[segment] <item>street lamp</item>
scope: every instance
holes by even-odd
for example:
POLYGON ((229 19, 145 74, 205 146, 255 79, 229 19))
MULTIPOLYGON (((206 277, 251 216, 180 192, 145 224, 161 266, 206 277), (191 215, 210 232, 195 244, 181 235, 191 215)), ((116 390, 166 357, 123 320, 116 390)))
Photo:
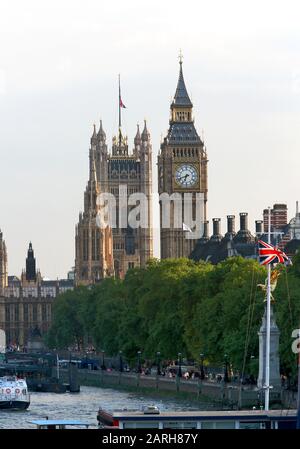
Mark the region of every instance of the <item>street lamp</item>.
POLYGON ((228 361, 227 359, 228 357, 226 353, 224 356, 224 366, 225 364, 224 371, 224 381, 225 383, 229 382, 228 367, 228 361))
POLYGON ((160 364, 160 356, 161 354, 158 350, 157 355, 157 375, 161 375, 160 364))
POLYGON ((122 351, 119 351, 119 371, 122 372, 123 372, 123 364, 122 351))
POLYGON ((102 350, 102 362, 101 369, 104 370, 106 369, 104 357, 105 352, 106 351, 102 350))
POLYGON ((141 373, 142 369, 141 371, 141 351, 138 351, 137 353, 138 357, 138 361, 137 372, 140 373, 141 373))
POLYGON ((204 355, 202 352, 200 355, 201 364, 200 367, 200 379, 203 380, 205 379, 204 366, 204 355))
POLYGON ((182 377, 182 371, 181 367, 182 361, 182 353, 178 353, 178 368, 177 375, 178 377, 182 377))

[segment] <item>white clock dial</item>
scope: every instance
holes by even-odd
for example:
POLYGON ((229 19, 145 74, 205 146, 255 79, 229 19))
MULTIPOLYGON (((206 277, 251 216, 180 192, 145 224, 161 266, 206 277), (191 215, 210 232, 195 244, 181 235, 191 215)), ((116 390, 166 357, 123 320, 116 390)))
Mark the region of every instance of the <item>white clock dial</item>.
POLYGON ((176 183, 182 187, 186 188, 190 188, 194 186, 197 182, 198 178, 198 173, 195 167, 191 165, 185 164, 183 164, 176 169, 175 175, 175 179, 176 183))

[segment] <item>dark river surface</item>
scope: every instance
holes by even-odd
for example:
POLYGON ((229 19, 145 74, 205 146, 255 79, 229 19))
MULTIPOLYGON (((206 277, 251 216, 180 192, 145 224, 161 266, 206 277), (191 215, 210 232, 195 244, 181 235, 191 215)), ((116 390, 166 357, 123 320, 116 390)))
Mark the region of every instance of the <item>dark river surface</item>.
POLYGON ((36 428, 36 426, 29 421, 40 419, 45 419, 46 415, 50 419, 75 419, 90 423, 90 428, 97 428, 97 421, 96 417, 99 406, 110 411, 117 409, 140 409, 144 406, 150 405, 154 405, 158 406, 160 410, 195 410, 195 404, 169 399, 162 399, 146 397, 141 394, 91 387, 81 386, 81 393, 64 393, 64 394, 31 392, 31 404, 28 409, 24 411, 8 411, 0 410, 0 428, 16 429, 25 428, 36 428))

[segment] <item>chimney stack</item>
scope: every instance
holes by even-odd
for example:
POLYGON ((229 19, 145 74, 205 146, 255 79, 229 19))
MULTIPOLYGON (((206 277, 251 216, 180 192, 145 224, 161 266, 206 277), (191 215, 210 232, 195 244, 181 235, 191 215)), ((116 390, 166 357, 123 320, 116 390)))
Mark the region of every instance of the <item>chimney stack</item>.
POLYGON ((255 225, 256 235, 258 236, 262 234, 263 232, 263 220, 257 220, 255 221, 255 225))
POLYGON ((227 233, 230 234, 235 234, 235 215, 227 215, 227 233))
POLYGON ((220 234, 220 223, 221 219, 219 218, 213 218, 213 235, 215 236, 219 236, 220 234))
POLYGON ((210 240, 215 242, 219 242, 222 240, 222 236, 220 232, 220 223, 221 219, 219 218, 214 218, 212 219, 213 223, 213 235, 212 235, 210 240))
POLYGON ((240 231, 247 231, 248 229, 248 213, 244 212, 245 213, 240 213, 240 231))
POLYGON ((205 221, 204 224, 204 230, 203 237, 206 239, 210 238, 209 237, 209 221, 205 221))

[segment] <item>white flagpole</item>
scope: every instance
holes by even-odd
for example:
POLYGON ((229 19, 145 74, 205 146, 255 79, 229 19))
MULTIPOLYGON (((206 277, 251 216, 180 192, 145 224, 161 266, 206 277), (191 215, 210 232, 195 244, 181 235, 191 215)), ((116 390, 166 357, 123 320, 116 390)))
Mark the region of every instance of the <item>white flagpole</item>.
MULTIPOLYGON (((267 295, 267 317, 266 340, 266 351, 265 374, 265 410, 268 411, 269 409, 269 403, 270 381, 270 323, 271 301, 271 264, 268 264, 268 272, 267 295)), ((271 210, 269 206, 268 211, 268 243, 271 244, 271 210)))

